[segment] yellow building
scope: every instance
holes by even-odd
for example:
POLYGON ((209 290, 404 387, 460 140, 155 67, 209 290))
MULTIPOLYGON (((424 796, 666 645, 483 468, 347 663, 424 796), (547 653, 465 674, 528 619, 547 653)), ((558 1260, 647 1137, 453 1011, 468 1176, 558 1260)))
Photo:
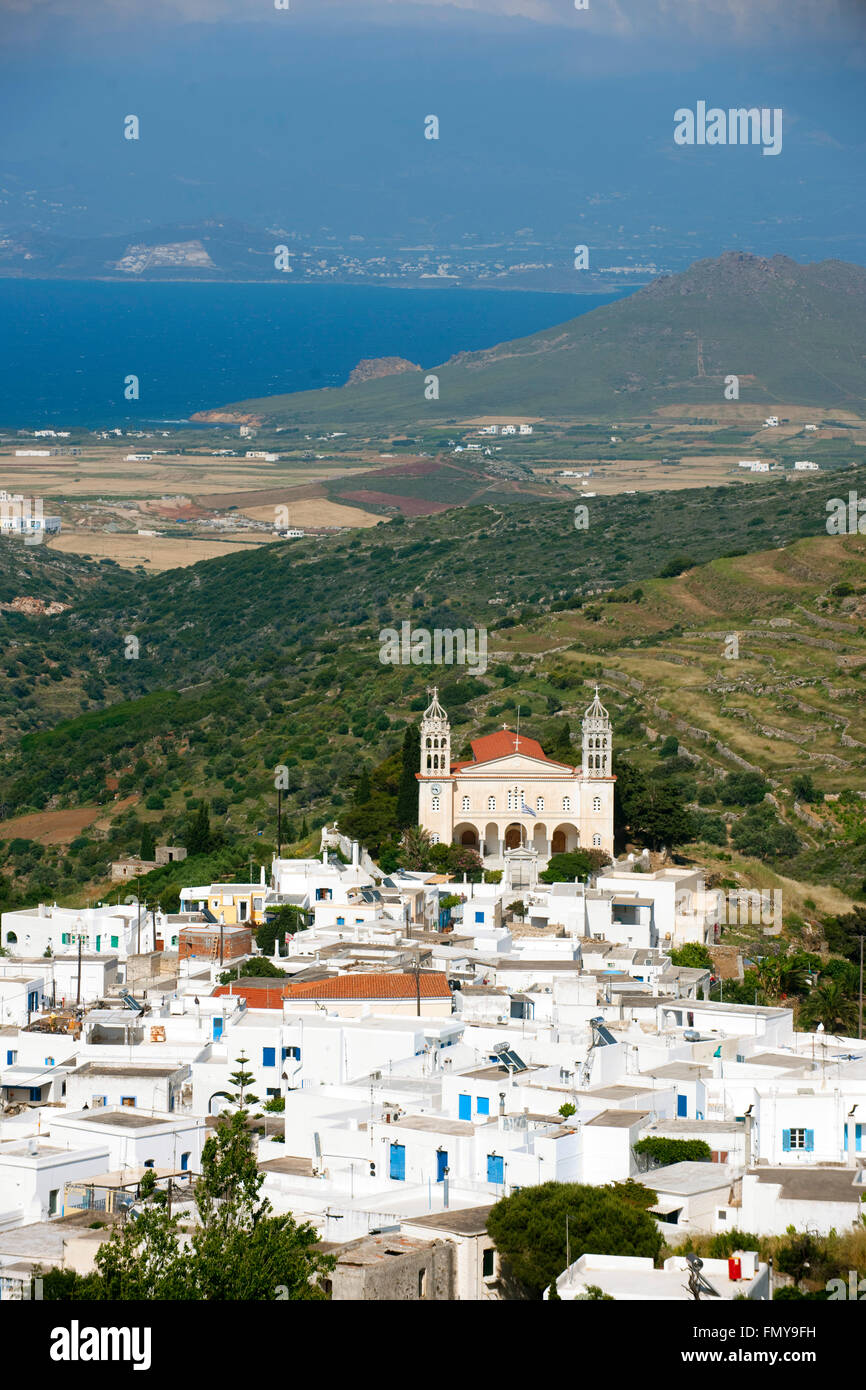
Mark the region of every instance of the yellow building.
POLYGON ((215 883, 208 886, 187 887, 180 890, 180 911, 189 912, 196 911, 209 913, 214 920, 231 926, 249 924, 255 926, 262 925, 265 920, 265 905, 267 889, 264 884, 215 883))
POLYGON ((435 842, 452 842, 479 850, 487 868, 504 868, 504 851, 525 848, 537 852, 539 869, 544 867, 553 854, 595 847, 613 855, 613 803, 615 778, 612 774, 612 731, 609 717, 597 694, 582 720, 582 759, 579 767, 549 759, 538 741, 505 728, 472 741, 472 760, 451 762, 450 725, 435 688, 421 724, 421 768, 419 774, 419 825, 428 831, 435 842))

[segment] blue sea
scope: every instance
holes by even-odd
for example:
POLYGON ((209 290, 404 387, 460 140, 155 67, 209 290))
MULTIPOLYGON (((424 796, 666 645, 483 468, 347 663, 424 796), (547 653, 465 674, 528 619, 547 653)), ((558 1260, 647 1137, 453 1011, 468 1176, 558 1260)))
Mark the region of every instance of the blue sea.
POLYGON ((130 423, 181 422, 193 412, 252 397, 341 385, 361 358, 400 356, 430 368, 461 350, 475 350, 546 328, 623 297, 625 292, 599 296, 514 291, 386 288, 332 285, 138 283, 0 280, 0 427, 18 429, 43 426, 122 427, 130 423), (140 379, 138 402, 124 400, 124 380, 132 374, 140 379))

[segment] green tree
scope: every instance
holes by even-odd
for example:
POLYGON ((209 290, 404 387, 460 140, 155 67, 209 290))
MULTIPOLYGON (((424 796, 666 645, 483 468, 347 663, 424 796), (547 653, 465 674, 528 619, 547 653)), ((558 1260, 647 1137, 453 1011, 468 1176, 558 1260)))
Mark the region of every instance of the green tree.
POLYGON ((710 1161, 713 1152, 705 1141, 697 1140, 679 1140, 662 1136, 650 1136, 636 1142, 633 1147, 634 1154, 647 1154, 656 1164, 665 1165, 687 1161, 710 1161))
POLYGON ((153 862, 155 858, 155 840, 153 828, 149 823, 145 823, 142 830, 140 844, 139 854, 141 859, 148 862, 153 862))
POLYGON ((712 957, 706 947, 698 943, 690 942, 681 947, 670 951, 670 961, 676 966, 701 969, 713 967, 712 957))
POLYGON ((549 861, 548 866, 539 876, 542 881, 547 884, 576 881, 585 882, 593 868, 593 863, 588 852, 583 849, 569 852, 554 854, 549 861))
MULTIPOLYGON (((488 1217, 488 1231, 513 1277, 528 1297, 538 1298, 566 1267, 566 1221, 568 1217, 568 1239, 572 1260, 586 1254, 635 1255, 656 1258, 663 1240, 651 1215, 610 1188, 552 1182, 522 1189, 496 1203, 488 1217)), ((657 1198, 642 1188, 652 1204, 657 1198)))
POLYGON ((407 870, 423 871, 429 869, 432 863, 431 854, 433 843, 430 833, 422 827, 415 825, 404 828, 397 853, 400 866, 407 870))
POLYGON ((95 1258, 99 1279, 94 1295, 101 1300, 122 1301, 184 1300, 191 1296, 189 1270, 183 1255, 179 1215, 169 1216, 165 1205, 164 1194, 157 1191, 153 1174, 149 1172, 142 1178, 134 1215, 131 1211, 122 1225, 115 1227, 110 1239, 99 1247, 95 1258))
POLYGON ((844 1036, 853 1036, 858 1030, 859 1005, 857 1000, 846 992, 843 984, 833 978, 822 978, 820 982, 807 996, 800 1007, 799 1022, 813 1030, 820 1022, 827 1032, 844 1036))
POLYGON ((416 775, 420 767, 420 732, 417 724, 411 723, 405 729, 401 753, 402 763, 397 795, 396 818, 398 828, 416 826, 418 819, 418 783, 416 775))
POLYGON ((282 945, 285 933, 293 934, 307 929, 303 909, 290 904, 285 904, 273 909, 268 909, 268 920, 256 929, 256 943, 260 950, 269 955, 274 953, 276 940, 279 939, 282 945))
POLYGON ((254 1083, 254 1075, 246 1070, 247 1056, 242 1052, 237 1059, 238 1070, 230 1074, 229 1080, 235 1088, 234 1099, 238 1114, 246 1115, 246 1104, 258 1104, 258 1097, 249 1093, 248 1088, 254 1083))
POLYGON ((799 773, 793 779, 792 788, 794 799, 800 802, 812 803, 823 799, 822 794, 817 791, 810 773, 799 773))
POLYGON ((189 823, 183 841, 189 855, 200 854, 206 854, 212 849, 213 841, 210 826, 208 804, 203 798, 199 803, 196 815, 189 823))
POLYGON ((317 1251, 318 1233, 309 1223, 297 1224, 290 1215, 272 1216, 269 1202, 259 1196, 264 1177, 259 1171, 243 1111, 221 1121, 204 1145, 201 1174, 193 1191, 199 1222, 186 1244, 178 1228, 180 1217, 170 1216, 151 1191, 142 1199, 140 1215, 117 1227, 97 1254, 98 1298, 117 1300, 187 1300, 232 1301, 315 1300, 327 1297, 319 1279, 333 1267, 334 1259, 317 1251))

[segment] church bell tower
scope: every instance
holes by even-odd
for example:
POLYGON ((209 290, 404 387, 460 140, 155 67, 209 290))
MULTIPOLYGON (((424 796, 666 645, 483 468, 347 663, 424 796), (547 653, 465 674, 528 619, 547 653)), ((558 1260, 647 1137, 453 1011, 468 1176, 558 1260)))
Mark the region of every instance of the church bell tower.
POLYGON ((447 715, 438 701, 438 689, 434 687, 427 692, 432 696, 431 702, 423 714, 421 725, 421 761, 420 770, 422 777, 449 777, 451 767, 450 742, 450 725, 447 715))
POLYGON ((599 700, 598 686, 596 687, 594 701, 585 711, 582 722, 582 773, 584 778, 610 778, 612 774, 612 728, 608 713, 599 700))

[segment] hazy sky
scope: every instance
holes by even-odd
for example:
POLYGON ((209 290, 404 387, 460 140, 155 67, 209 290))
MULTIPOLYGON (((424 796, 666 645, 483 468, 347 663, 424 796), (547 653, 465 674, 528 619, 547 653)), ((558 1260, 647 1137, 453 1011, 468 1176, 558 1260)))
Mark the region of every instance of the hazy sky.
POLYGON ((341 237, 395 235, 410 243, 451 236, 512 236, 521 228, 558 243, 599 238, 637 254, 652 243, 652 257, 677 263, 734 246, 812 259, 824 255, 866 261, 866 207, 862 174, 866 145, 866 4, 858 0, 593 0, 584 12, 566 0, 291 0, 288 12, 263 0, 0 0, 0 225, 79 235, 126 234, 170 223, 212 218, 312 232, 326 225, 341 237), (673 144, 674 111, 702 100, 711 106, 783 108, 785 143, 777 159, 752 148, 682 148, 673 144), (123 141, 122 122, 129 112, 141 118, 141 141, 123 141), (441 119, 439 141, 423 140, 424 117, 432 112, 441 119))

